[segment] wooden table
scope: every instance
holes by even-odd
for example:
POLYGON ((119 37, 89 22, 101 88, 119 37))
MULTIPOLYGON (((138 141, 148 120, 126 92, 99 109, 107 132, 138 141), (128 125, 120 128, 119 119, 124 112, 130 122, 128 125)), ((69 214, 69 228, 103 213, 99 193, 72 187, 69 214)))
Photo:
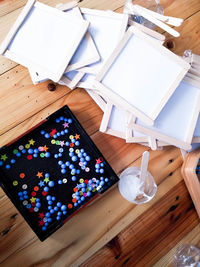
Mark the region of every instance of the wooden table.
MULTIPOLYGON (((116 186, 106 195, 81 211, 49 238, 45 242, 41 243, 1 189, 0 193, 0 262, 1 266, 77 266, 83 262, 83 266, 149 266, 172 266, 174 249, 180 244, 189 242, 197 246, 200 241, 199 221, 181 175, 182 158, 179 149, 169 146, 160 151, 150 151, 150 171, 155 178, 158 185, 158 193, 152 201, 144 205, 136 206, 129 203, 121 197, 116 186)), ((125 167, 140 165, 141 155, 147 148, 136 144, 126 144, 123 140, 103 134, 98 131, 102 115, 101 111, 84 90, 78 89, 71 91, 65 87, 58 85, 53 93, 48 90, 49 81, 36 86, 33 86, 27 70, 23 67, 0 56, 0 120, 1 124, 0 131, 0 147, 26 131, 66 103, 70 107, 109 162, 118 175, 125 167)), ((185 49, 191 49, 195 54, 200 54, 200 0, 161 0, 166 15, 179 16, 185 19, 183 25, 178 29, 181 34, 180 38, 167 37, 166 46, 176 53, 182 55, 185 49)), ((4 37, 25 3, 25 0, 1 0, 0 5, 0 43, 4 37)), ((101 9, 111 9, 121 12, 125 0, 83 0, 80 5, 85 7, 101 9)), ((42 0, 42 2, 55 6, 61 0, 42 0)))

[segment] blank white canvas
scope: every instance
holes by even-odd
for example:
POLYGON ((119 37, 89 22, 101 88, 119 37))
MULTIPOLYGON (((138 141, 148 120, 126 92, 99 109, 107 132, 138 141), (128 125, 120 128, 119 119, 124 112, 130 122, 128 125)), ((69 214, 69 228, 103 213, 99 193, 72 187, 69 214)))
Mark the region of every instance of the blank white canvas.
MULTIPOLYGON (((96 14, 87 13, 87 9, 81 9, 84 19, 90 22, 89 31, 93 39, 98 51, 100 56, 100 60, 93 64, 88 65, 89 68, 91 68, 93 73, 98 73, 101 68, 106 61, 109 57, 122 37, 122 29, 124 22, 124 16, 113 12, 107 11, 101 11, 101 15, 97 16, 96 14), (118 18, 121 16, 121 19, 118 18), (112 16, 109 15, 112 14, 112 16)), ((86 74, 80 82, 88 83, 91 87, 95 78, 95 75, 86 74)), ((126 28, 124 26, 124 33, 126 28)), ((82 84, 79 85, 82 86, 82 84)))
MULTIPOLYGON (((148 126, 138 119, 136 120, 136 124, 140 125, 145 126, 145 128, 151 129, 155 131, 155 139, 156 137, 156 131, 170 137, 177 139, 184 142, 192 142, 188 140, 188 134, 191 129, 191 123, 193 119, 196 106, 199 100, 199 89, 195 87, 188 83, 182 81, 169 100, 155 121, 153 126, 148 126)), ((192 140, 192 134, 191 137, 192 140)), ((166 140, 161 140, 164 141, 166 140)))
POLYGON ((83 26, 86 25, 85 22, 79 19, 72 20, 67 17, 69 16, 59 16, 62 11, 57 10, 57 12, 49 12, 42 8, 53 9, 36 1, 35 7, 33 6, 23 23, 15 35, 8 47, 8 50, 22 58, 22 62, 17 62, 29 67, 33 65, 37 65, 40 70, 44 68, 44 72, 49 73, 55 73, 59 72, 61 77, 65 69, 59 69, 65 60, 66 66, 67 66, 74 52, 74 48, 77 47, 86 30, 83 31, 83 26), (23 62, 30 62, 30 65, 25 63, 23 64, 23 62))
POLYGON ((183 71, 183 67, 169 57, 159 51, 156 46, 154 47, 144 40, 133 34, 130 38, 105 75, 102 80, 102 84, 121 97, 134 107, 146 114, 150 118, 154 117, 155 110, 163 99, 164 99, 172 84, 176 79, 179 74, 183 71))

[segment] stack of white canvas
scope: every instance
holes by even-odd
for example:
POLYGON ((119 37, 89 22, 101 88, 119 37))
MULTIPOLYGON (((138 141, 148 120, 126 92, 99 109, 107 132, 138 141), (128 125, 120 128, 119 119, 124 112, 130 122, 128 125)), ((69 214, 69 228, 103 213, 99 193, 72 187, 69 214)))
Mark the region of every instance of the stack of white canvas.
POLYGON ((100 129, 101 131, 124 139, 128 142, 134 142, 150 146, 153 150, 165 145, 174 145, 186 150, 190 149, 191 143, 200 141, 200 120, 199 116, 200 106, 200 62, 199 57, 194 55, 183 59, 168 50, 163 46, 164 36, 130 20, 127 14, 120 14, 113 12, 81 8, 77 8, 77 0, 64 5, 60 4, 55 9, 34 0, 29 0, 17 20, 0 47, 1 54, 27 67, 29 71, 34 84, 50 79, 71 88, 80 87, 85 89, 104 112, 100 129))

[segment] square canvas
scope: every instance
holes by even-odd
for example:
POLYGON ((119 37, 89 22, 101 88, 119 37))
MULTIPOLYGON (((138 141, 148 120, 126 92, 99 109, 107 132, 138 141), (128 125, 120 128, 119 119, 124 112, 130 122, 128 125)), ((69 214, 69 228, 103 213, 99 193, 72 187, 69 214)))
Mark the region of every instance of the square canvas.
POLYGON ((100 94, 105 94, 115 105, 120 107, 129 111, 146 123, 152 126, 154 121, 177 87, 190 67, 190 65, 180 58, 168 50, 150 37, 133 26, 128 29, 128 30, 107 62, 97 76, 94 84, 97 90, 98 89, 100 94))
POLYGON ((89 23, 85 21, 68 15, 57 9, 35 1, 29 0, 27 4, 17 19, 1 46, 0 50, 2 55, 26 67, 36 70, 39 74, 42 73, 47 77, 55 82, 59 81, 87 30, 89 23))

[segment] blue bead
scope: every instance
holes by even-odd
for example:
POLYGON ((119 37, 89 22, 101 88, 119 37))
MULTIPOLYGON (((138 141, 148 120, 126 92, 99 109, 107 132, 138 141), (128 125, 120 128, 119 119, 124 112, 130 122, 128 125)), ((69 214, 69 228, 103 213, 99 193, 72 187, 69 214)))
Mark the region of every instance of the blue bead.
POLYGON ((76 194, 74 195, 79 196, 79 192, 78 191, 74 193, 76 194))
POLYGON ((61 169, 61 173, 64 174, 66 173, 66 169, 61 169))
POLYGON ((61 135, 64 135, 66 133, 63 131, 61 131, 61 135))
POLYGON ((102 168, 104 165, 104 163, 99 164, 101 165, 102 168))
POLYGON ((51 210, 52 208, 52 206, 48 206, 48 210, 51 210))
POLYGON ((100 165, 99 164, 95 164, 95 168, 98 169, 100 168, 100 165))
POLYGON ((25 194, 24 199, 28 199, 28 196, 26 195, 25 194))
POLYGON ((56 154, 55 153, 54 158, 58 158, 58 154, 56 154))
POLYGON ((33 157, 36 158, 38 157, 38 154, 33 154, 33 157))
POLYGON ((35 154, 39 153, 39 150, 38 149, 34 149, 34 153, 37 153, 35 154))
POLYGON ((78 196, 76 196, 76 199, 79 200, 81 198, 78 196))
POLYGON ((90 159, 90 156, 86 156, 85 160, 86 158, 86 161, 90 161, 91 157, 90 159))
POLYGON ((48 174, 47 172, 45 175, 45 178, 49 178, 50 176, 49 172, 48 174))
POLYGON ((63 215, 66 215, 67 213, 67 211, 63 211, 63 215))
POLYGON ((56 220, 60 220, 61 219, 59 215, 58 217, 57 215, 56 220))
POLYGON ((5 167, 6 169, 10 169, 11 167, 8 163, 5 167))
POLYGON ((49 158, 50 156, 50 152, 46 152, 45 155, 45 157, 49 158))
POLYGON ((60 212, 58 212, 57 215, 60 216, 63 214, 60 212))
POLYGON ((24 198, 22 197, 18 198, 22 201, 24 198))
POLYGON ((44 226, 48 226, 48 225, 47 221, 44 225, 44 226))
POLYGON ((46 139, 50 138, 50 134, 48 133, 47 132, 44 136, 46 137, 44 138, 48 138, 46 139))
POLYGON ((104 177, 100 177, 101 182, 103 179, 104 181, 104 177))
POLYGON ((61 121, 58 119, 56 119, 56 123, 59 123, 61 121))
POLYGON ((61 205, 61 202, 57 202, 57 207, 61 207, 62 203, 61 205))
POLYGON ((42 230, 45 231, 46 229, 45 225, 44 227, 43 225, 42 230))
POLYGON ((26 195, 27 195, 27 191, 23 191, 23 194, 26 195))
POLYGON ((65 211, 67 209, 66 205, 62 205, 61 208, 62 211, 65 211))
POLYGON ((31 204, 27 204, 26 207, 28 209, 32 208, 31 207, 31 204))
POLYGON ((61 168, 65 169, 67 167, 65 166, 67 165, 63 164, 62 163, 61 168))
MULTIPOLYGON (((2 166, 3 165, 3 162, 2 161, 0 161, 0 166, 2 166)), ((12 160, 11 160, 12 161, 12 160)), ((12 162, 11 162, 12 163, 12 162)), ((14 163, 14 162, 13 162, 14 163)))
POLYGON ((77 172, 75 173, 80 174, 80 170, 79 169, 75 171, 77 172))
POLYGON ((38 208, 42 206, 41 205, 38 201, 36 204, 37 209, 38 208))
POLYGON ((44 132, 46 131, 42 130, 40 132, 42 135, 46 133, 44 132))
POLYGON ((72 174, 76 174, 76 169, 73 169, 71 170, 72 174))
POLYGON ((53 137, 55 140, 57 138, 57 134, 54 134, 53 137))
POLYGON ((72 176, 72 181, 76 181, 77 180, 76 176, 72 176))
POLYGON ((89 186, 90 185, 94 182, 90 179, 89 181, 88 181, 89 186))
POLYGON ((80 162, 84 162, 86 160, 83 158, 84 157, 80 158, 80 162))
POLYGON ((52 218, 48 218, 47 221, 50 222, 52 221, 52 218))
POLYGON ((48 200, 48 205, 52 205, 53 202, 50 200, 49 202, 48 200))
POLYGON ((30 148, 29 150, 28 148, 28 153, 31 154, 33 154, 34 150, 30 148))
POLYGON ((99 180, 96 180, 96 181, 97 186, 100 182, 99 180))
MULTIPOLYGON (((16 162, 15 159, 11 159, 10 163, 11 162, 13 164, 16 162)), ((2 166, 3 162, 2 165, 0 160, 0 166, 2 166)))
POLYGON ((87 162, 83 162, 83 165, 86 166, 87 164, 87 162))
POLYGON ((99 169, 94 170, 97 172, 95 173, 99 173, 99 169))
POLYGON ((78 200, 78 204, 82 203, 81 202, 81 200, 78 200))
POLYGON ((57 211, 58 211, 58 207, 54 207, 54 210, 57 211))
POLYGON ((72 123, 72 119, 68 119, 68 123, 72 123))
POLYGON ((51 180, 48 184, 49 187, 53 187, 54 186, 54 182, 52 181, 51 180))
POLYGON ((68 142, 66 142, 65 145, 68 146, 71 144, 68 142))
POLYGON ((23 154, 26 153, 26 149, 23 149, 22 152, 23 154))
POLYGON ((84 153, 84 149, 81 149, 80 152, 83 153, 84 153))
POLYGON ((75 143, 76 146, 79 146, 80 144, 79 140, 78 142, 77 140, 75 143))
POLYGON ((69 168, 72 169, 74 168, 74 165, 72 164, 70 164, 69 168))
POLYGON ((60 132, 57 132, 57 136, 59 137, 61 135, 60 132))
POLYGON ((59 160, 61 161, 58 161, 58 164, 61 165, 63 164, 63 161, 59 160))
POLYGON ((73 163, 74 162, 77 160, 77 156, 73 156, 72 159, 73 163))
POLYGON ((47 212, 45 215, 47 218, 51 216, 50 212, 47 212))
POLYGON ((63 153, 62 152, 65 150, 63 148, 59 148, 59 152, 63 153))
POLYGON ((84 201, 85 199, 85 197, 83 195, 81 198, 81 201, 84 201))
POLYGON ((19 152, 15 154, 17 155, 15 156, 20 157, 21 155, 21 153, 19 152))
POLYGON ((64 132, 67 133, 68 133, 68 129, 65 129, 64 132))
POLYGON ((62 180, 58 180, 58 184, 62 184, 62 180))
POLYGON ((94 189, 92 188, 94 187, 90 186, 88 187, 89 191, 92 191, 94 189))
POLYGON ((86 185, 85 183, 82 183, 82 188, 87 186, 86 185))
POLYGON ((49 190, 49 188, 48 187, 44 187, 43 191, 44 190, 46 192, 50 191, 49 190))
POLYGON ((88 191, 87 194, 88 197, 91 196, 91 192, 88 191))
POLYGON ((71 142, 74 143, 76 142, 76 139, 71 139, 71 142))
POLYGON ((100 169, 100 172, 101 174, 104 173, 104 169, 100 169))
POLYGON ((100 184, 100 186, 103 186, 104 185, 104 181, 101 181, 100 184))
POLYGON ((70 162, 68 160, 65 164, 66 166, 70 166, 70 162))
POLYGON ((53 195, 52 200, 52 201, 56 201, 54 200, 56 199, 53 195))
POLYGON ((38 198, 36 198, 36 202, 40 202, 40 199, 38 198))
POLYGON ((70 152, 69 155, 71 157, 75 156, 74 155, 74 152, 70 152))
POLYGON ((83 153, 83 156, 86 157, 87 155, 87 153, 83 153))
POLYGON ((64 120, 64 117, 62 116, 58 119, 63 120, 64 120))
POLYGON ((62 153, 59 153, 58 156, 61 157, 62 157, 62 153))
POLYGON ((46 197, 47 201, 51 200, 51 196, 49 195, 46 197))
POLYGON ((74 203, 74 207, 75 207, 79 204, 76 203, 74 203))
POLYGON ((80 158, 83 156, 81 152, 79 152, 78 155, 79 159, 80 158))
POLYGON ((84 188, 83 187, 81 191, 84 192, 87 190, 84 188))
POLYGON ((85 168, 85 166, 81 166, 81 169, 84 170, 85 168))
POLYGON ((52 214, 55 212, 54 209, 51 209, 50 212, 52 214))

